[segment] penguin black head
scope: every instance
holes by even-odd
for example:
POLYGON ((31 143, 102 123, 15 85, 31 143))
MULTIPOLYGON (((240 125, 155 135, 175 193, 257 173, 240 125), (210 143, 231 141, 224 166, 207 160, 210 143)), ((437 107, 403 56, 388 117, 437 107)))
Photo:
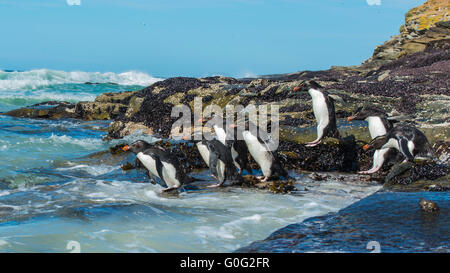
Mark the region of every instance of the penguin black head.
POLYGON ((293 90, 293 92, 303 91, 307 91, 311 89, 314 89, 319 90, 323 88, 322 86, 315 81, 313 80, 309 80, 307 81, 302 81, 299 85, 294 87, 293 90))
POLYGON ((370 106, 360 107, 355 110, 353 115, 348 117, 347 119, 349 122, 353 120, 363 120, 370 116, 381 116, 379 117, 387 116, 385 112, 381 109, 377 107, 368 105, 370 106))
POLYGON ((129 145, 127 145, 122 148, 123 151, 127 151, 130 150, 134 153, 136 154, 145 150, 146 149, 151 147, 152 145, 147 142, 142 140, 138 140, 129 145))
POLYGON ((389 139, 387 135, 383 135, 375 138, 368 144, 364 145, 363 148, 364 150, 368 150, 373 148, 374 149, 378 149, 382 148, 383 145, 387 143, 389 139))

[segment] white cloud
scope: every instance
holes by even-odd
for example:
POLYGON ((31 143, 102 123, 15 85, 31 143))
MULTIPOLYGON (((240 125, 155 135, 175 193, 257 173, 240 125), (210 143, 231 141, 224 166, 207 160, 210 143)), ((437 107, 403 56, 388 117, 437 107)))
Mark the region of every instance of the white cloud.
POLYGON ((80 6, 81 4, 81 0, 66 0, 68 5, 72 6, 77 5, 75 6, 80 6))
POLYGON ((366 0, 367 4, 371 6, 375 5, 379 5, 377 6, 381 5, 381 0, 366 0))

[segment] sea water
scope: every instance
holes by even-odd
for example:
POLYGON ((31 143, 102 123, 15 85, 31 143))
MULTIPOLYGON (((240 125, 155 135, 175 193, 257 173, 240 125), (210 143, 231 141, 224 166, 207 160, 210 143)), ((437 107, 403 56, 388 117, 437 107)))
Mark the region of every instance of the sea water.
MULTIPOLYGON (((151 184, 143 170, 123 171, 120 166, 135 159, 132 154, 111 155, 107 150, 114 145, 139 139, 154 140, 151 136, 131 135, 122 140, 102 141, 110 121, 48 120, 15 118, 0 115, 0 252, 69 252, 70 242, 75 241, 80 247, 80 252, 231 252, 254 241, 263 239, 276 230, 290 224, 300 222, 307 218, 337 211, 375 192, 381 187, 377 184, 360 181, 356 178, 343 180, 338 178, 320 182, 312 180, 307 174, 290 173, 296 180, 297 193, 280 195, 253 190, 230 187, 216 189, 198 188, 181 190, 179 194, 162 194, 160 184, 151 184)), ((70 72, 46 70, 19 72, 0 72, 0 112, 49 100, 71 101, 92 101, 100 93, 138 90, 159 80, 141 72, 111 73, 70 72)), ((191 175, 204 180, 205 184, 213 183, 207 171, 191 175)))

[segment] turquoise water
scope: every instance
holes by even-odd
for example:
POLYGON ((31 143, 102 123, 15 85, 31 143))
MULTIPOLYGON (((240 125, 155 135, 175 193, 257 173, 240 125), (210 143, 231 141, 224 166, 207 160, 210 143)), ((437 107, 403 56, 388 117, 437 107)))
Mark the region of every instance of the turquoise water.
MULTIPOLYGON (((355 202, 379 189, 378 185, 360 181, 355 177, 348 176, 345 183, 337 179, 324 182, 313 181, 306 175, 290 174, 296 178, 298 188, 308 190, 289 195, 276 195, 240 188, 207 189, 205 185, 212 184, 206 171, 192 175, 206 180, 195 188, 185 189, 178 195, 161 195, 161 185, 151 183, 142 170, 123 172, 119 166, 134 159, 132 154, 112 156, 107 150, 114 145, 139 139, 154 140, 151 136, 132 135, 123 140, 103 141, 109 121, 47 120, 24 119, 0 116, 0 252, 70 252, 66 247, 70 241, 78 241, 82 252, 231 252, 256 240, 264 239, 272 232, 289 224, 299 222, 309 217, 334 212, 355 202)), ((0 112, 49 100, 79 101, 92 99, 104 92, 116 92, 139 89, 157 80, 147 75, 135 72, 112 74, 39 70, 28 72, 0 72, 0 112), (99 82, 95 86, 84 82, 99 82)))

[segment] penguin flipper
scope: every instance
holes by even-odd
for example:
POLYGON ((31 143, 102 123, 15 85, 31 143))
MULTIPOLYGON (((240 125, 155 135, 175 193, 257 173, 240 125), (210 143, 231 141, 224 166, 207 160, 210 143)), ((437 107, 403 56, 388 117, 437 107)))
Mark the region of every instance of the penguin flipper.
POLYGON ((159 177, 165 182, 163 176, 163 170, 162 172, 163 166, 162 161, 160 159, 157 155, 153 154, 152 156, 155 160, 156 169, 159 177))
POLYGON ((209 166, 211 174, 215 177, 218 177, 217 167, 219 158, 217 154, 213 152, 210 152, 209 162, 209 166))
POLYGON ((410 153, 408 146, 408 140, 405 138, 401 137, 398 141, 399 142, 399 146, 400 150, 403 154, 408 160, 412 161, 414 160, 414 156, 410 153))

